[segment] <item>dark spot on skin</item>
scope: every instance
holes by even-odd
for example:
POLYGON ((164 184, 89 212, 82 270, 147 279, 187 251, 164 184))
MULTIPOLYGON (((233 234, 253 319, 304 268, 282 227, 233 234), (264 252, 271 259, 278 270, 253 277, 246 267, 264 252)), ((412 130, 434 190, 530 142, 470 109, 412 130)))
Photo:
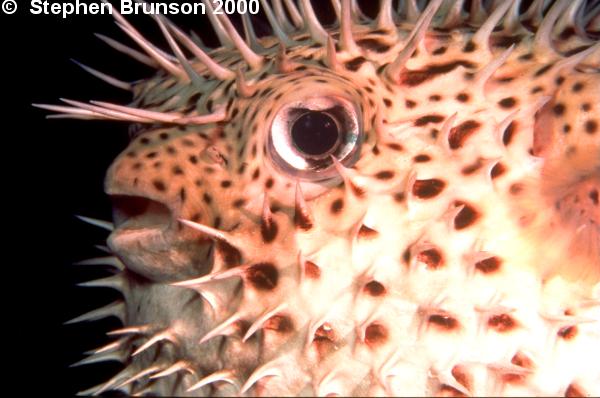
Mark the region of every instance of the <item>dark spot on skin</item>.
POLYGON ((309 215, 304 213, 304 211, 298 206, 296 206, 295 209, 294 218, 294 222, 295 226, 303 230, 310 230, 313 226, 313 224, 311 219, 309 215))
POLYGON ((260 171, 257 167, 257 169, 255 169, 252 175, 252 180, 257 180, 260 176, 260 171))
POLYGON ((275 331, 279 333, 288 333, 294 330, 294 325, 290 317, 282 315, 275 315, 267 320, 264 325, 262 329, 275 331))
POLYGON ((596 133, 598 129, 598 125, 597 121, 593 120, 587 120, 585 124, 585 129, 586 133, 592 135, 596 133))
POLYGON ((220 183, 222 184, 220 184, 222 188, 227 188, 231 187, 232 183, 233 182, 229 180, 225 180, 220 183))
POLYGON ((441 397, 467 397, 464 393, 460 391, 456 388, 446 384, 441 384, 439 388, 439 389, 435 395, 441 397))
POLYGON ((502 163, 497 163, 492 169, 490 175, 491 173, 491 177, 494 179, 499 177, 505 173, 507 169, 506 168, 502 163))
POLYGON ((564 104, 560 103, 558 103, 553 106, 552 110, 555 116, 562 116, 564 113, 566 108, 564 104))
POLYGON ((313 279, 317 279, 320 277, 321 273, 320 267, 319 267, 315 264, 313 262, 307 261, 304 264, 304 268, 305 276, 308 278, 313 279))
POLYGON ((447 49, 448 48, 443 46, 436 49, 431 53, 434 55, 440 55, 444 54, 447 50, 447 49))
POLYGON ((474 120, 468 120, 454 127, 450 131, 448 139, 450 148, 454 150, 462 147, 467 139, 482 125, 480 123, 474 120))
POLYGON ((158 154, 157 152, 151 152, 146 155, 146 158, 151 159, 155 158, 159 155, 158 154))
POLYGON ((334 349, 333 344, 336 339, 335 333, 331 326, 327 323, 325 323, 316 330, 314 335, 313 342, 317 345, 317 349, 322 356, 330 352, 334 349))
POLYGON ((564 83, 565 78, 562 76, 558 76, 555 80, 555 84, 558 86, 562 85, 563 81, 564 83))
POLYGON ((431 115, 422 116, 415 121, 414 125, 418 127, 428 125, 426 124, 433 123, 439 123, 443 121, 444 120, 444 116, 435 114, 431 114, 431 115))
POLYGON ((269 263, 260 263, 252 266, 246 271, 246 277, 248 281, 256 290, 263 291, 269 291, 274 289, 277 285, 279 276, 277 268, 273 264, 269 263))
POLYGON ((184 173, 180 166, 174 166, 172 169, 172 173, 175 175, 183 175, 184 173))
POLYGON ((429 155, 425 154, 420 154, 416 156, 412 159, 416 162, 419 163, 429 162, 431 159, 431 157, 429 155))
POLYGON ((276 238, 278 233, 278 226, 274 219, 270 219, 268 220, 262 220, 261 225, 261 235, 265 244, 273 242, 276 238))
POLYGON ((579 92, 584 88, 584 84, 580 82, 576 82, 572 87, 572 91, 575 92, 579 92))
POLYGON ((449 331, 457 329, 459 325, 458 321, 454 318, 448 315, 439 314, 435 314, 428 317, 428 322, 437 326, 444 330, 449 331))
POLYGON ((591 105, 589 103, 585 103, 581 105, 581 109, 586 112, 591 110, 591 105))
POLYGON ((386 291, 385 287, 380 283, 374 280, 369 282, 365 285, 363 289, 366 294, 376 297, 384 295, 386 291))
POLYGON ((221 221, 222 221, 220 216, 216 216, 214 219, 213 223, 213 227, 217 229, 221 226, 221 221))
POLYGON ((246 200, 244 199, 237 199, 233 202, 233 206, 236 208, 240 208, 242 207, 246 204, 246 200))
POLYGON ((566 51, 564 54, 565 57, 570 57, 568 56, 574 55, 589 48, 591 46, 587 45, 582 45, 584 46, 579 46, 570 50, 566 51))
POLYGON ((435 94, 433 96, 432 94, 429 98, 430 101, 435 102, 441 101, 442 98, 441 95, 435 94))
POLYGON ((517 352, 513 357, 511 360, 511 363, 517 366, 527 369, 533 369, 533 363, 531 359, 521 352, 517 352))
POLYGON ((270 208, 271 213, 275 213, 281 210, 280 206, 279 206, 276 204, 272 204, 269 206, 270 208))
POLYGON ((465 72, 464 77, 466 81, 470 81, 474 79, 475 77, 475 73, 471 72, 465 72))
POLYGON ((180 189, 179 196, 182 203, 185 202, 186 198, 186 192, 185 188, 181 187, 183 188, 180 189))
POLYGON ((496 36, 492 36, 492 45, 496 47, 507 48, 514 44, 517 44, 522 41, 523 37, 522 35, 514 35, 512 36, 502 36, 498 37, 496 36))
POLYGON ((508 97, 499 101, 498 104, 501 107, 505 109, 509 109, 513 107, 517 104, 517 101, 512 97, 508 97))
POLYGON ((402 255, 402 259, 404 263, 404 264, 408 265, 410 262, 411 258, 411 254, 410 250, 411 248, 410 246, 406 248, 402 255))
POLYGON ((548 64, 543 67, 537 70, 534 74, 535 77, 538 77, 544 74, 551 68, 552 68, 553 64, 548 64))
POLYGON ((372 238, 378 235, 377 231, 366 226, 367 225, 362 225, 359 230, 358 233, 358 237, 361 238, 372 238))
POLYGON ((469 95, 465 93, 460 93, 456 96, 456 100, 460 102, 468 102, 469 100, 469 95))
POLYGON ((544 90, 543 87, 539 86, 536 86, 532 88, 531 93, 534 94, 541 92, 544 90))
POLYGON ((203 196, 203 200, 206 204, 210 205, 212 202, 212 198, 208 193, 204 193, 203 196))
POLYGON ((331 205, 330 208, 331 213, 335 214, 339 214, 342 210, 344 206, 344 202, 342 198, 337 198, 339 199, 334 200, 331 205))
POLYGON ((357 71, 366 61, 365 57, 360 56, 353 59, 345 63, 345 68, 349 70, 350 71, 357 71))
POLYGON ((460 172, 464 175, 470 175, 474 173, 480 169, 483 165, 483 162, 481 158, 478 158, 476 161, 471 164, 464 167, 460 172))
POLYGON ((456 201, 455 204, 457 207, 464 206, 454 219, 454 226, 456 230, 461 230, 466 228, 470 226, 476 222, 480 216, 473 206, 461 201, 456 201))
POLYGON ((400 152, 404 150, 404 148, 401 144, 395 143, 391 143, 387 144, 387 147, 395 151, 396 151, 400 152))
POLYGON ((599 194, 598 190, 593 189, 595 190, 590 191, 588 195, 589 197, 592 201, 594 205, 598 206, 599 202, 599 194))
POLYGON ((274 183, 274 182, 273 178, 268 178, 265 182, 265 188, 267 189, 271 189, 273 187, 274 183))
POLYGON ((400 77, 400 83, 412 87, 417 86, 440 75, 445 74, 455 69, 459 66, 462 66, 468 68, 474 68, 476 64, 465 60, 458 60, 447 63, 439 64, 430 64, 422 69, 414 70, 406 70, 400 77))
POLYGON ((508 76, 504 77, 502 77, 497 79, 496 81, 501 84, 508 83, 514 80, 514 77, 508 76))
POLYGON ((570 26, 566 28, 559 34, 559 37, 560 39, 565 41, 571 37, 576 34, 576 33, 573 27, 571 26, 570 26))
POLYGON ((143 137, 140 139, 140 143, 143 145, 147 145, 151 142, 150 141, 147 137, 143 137))
POLYGON ((127 152, 126 156, 130 157, 131 158, 135 158, 137 155, 135 151, 131 151, 127 152))
POLYGON ((501 314, 495 315, 489 318, 487 323, 489 327, 499 333, 505 333, 510 331, 514 329, 517 325, 515 320, 508 314, 501 314))
POLYGON ((576 326, 568 326, 560 329, 557 333, 557 335, 561 338, 565 340, 570 340, 576 337, 578 333, 578 330, 576 326))
POLYGON ((388 180, 394 178, 395 174, 393 171, 387 170, 383 170, 385 171, 381 171, 375 174, 375 178, 381 180, 388 180))
POLYGON ((405 193, 403 192, 398 192, 393 195, 393 197, 394 201, 398 203, 402 203, 405 199, 405 193))
POLYGON ((412 193, 417 197, 423 199, 430 199, 435 197, 442 192, 446 185, 444 181, 437 179, 429 179, 425 180, 416 180, 412 188, 412 193))
POLYGON ((161 192, 167 191, 166 190, 166 186, 163 181, 159 180, 154 180, 153 183, 153 187, 154 185, 155 189, 161 192))
MULTIPOLYGON (((225 110, 226 113, 228 114, 230 110, 232 105, 233 105, 233 98, 230 98, 227 103, 225 110)), ((230 84, 233 84, 234 82, 235 81, 231 81, 230 84)))
POLYGON ((564 134, 568 134, 571 130, 571 126, 569 124, 565 124, 563 127, 563 132, 564 134))
POLYGON ((407 99, 405 102, 405 106, 410 109, 414 108, 417 104, 415 101, 407 99))
POLYGON ((365 190, 357 186, 351 182, 350 182, 348 183, 352 193, 358 198, 360 198, 364 196, 365 194, 365 190))
POLYGON ((379 53, 385 53, 390 49, 390 45, 387 44, 377 39, 373 38, 366 38, 357 41, 357 44, 365 49, 373 51, 379 53))
POLYGON ((190 155, 188 159, 190 163, 195 164, 197 164, 198 160, 197 156, 193 155, 190 155))
POLYGON ((516 131, 517 126, 517 122, 513 121, 506 127, 506 128, 503 133, 503 137, 502 137, 504 145, 507 146, 511 143, 516 131))
POLYGON ((467 44, 463 47, 462 51, 466 53, 469 53, 475 51, 477 47, 475 43, 471 40, 466 43, 467 44))
POLYGON ((387 98, 384 98, 383 101, 385 105, 387 108, 391 108, 393 104, 391 100, 387 98))
POLYGON ((521 55, 517 58, 521 61, 527 61, 533 59, 534 55, 533 53, 528 53, 521 55))
POLYGON ((565 392, 565 397, 578 398, 589 397, 590 395, 585 392, 578 386, 573 383, 571 383, 568 387, 565 392))
POLYGON ((166 151, 168 154, 173 155, 177 154, 177 150, 173 147, 171 146, 167 146, 166 151))
POLYGON ((378 345, 385 342, 388 336, 388 332, 384 326, 378 323, 372 323, 366 327, 365 332, 365 343, 370 346, 378 345))
POLYGON ((468 390, 470 389, 472 384, 472 380, 470 376, 466 371, 464 367, 460 365, 456 365, 452 367, 451 373, 455 380, 468 390))
POLYGON ((226 242, 221 240, 216 240, 216 249, 220 254, 226 267, 229 269, 240 265, 242 261, 242 255, 240 251, 236 248, 226 242))
POLYGON ((426 250, 420 252, 417 256, 417 260, 422 263, 426 264, 428 269, 437 269, 441 267, 444 262, 443 257, 440 251, 434 248, 426 250))
POLYGON ((169 134, 165 132, 159 134, 159 138, 164 141, 165 139, 166 141, 169 137, 169 134))
POLYGON ((493 273, 499 270, 502 263, 499 257, 494 256, 480 261, 475 264, 475 268, 485 274, 493 273))
POLYGON ((132 167, 133 170, 140 170, 143 166, 144 165, 140 162, 137 162, 133 164, 132 167))
POLYGON ((370 34, 375 35, 385 35, 389 33, 389 30, 387 29, 378 29, 371 31, 370 34))

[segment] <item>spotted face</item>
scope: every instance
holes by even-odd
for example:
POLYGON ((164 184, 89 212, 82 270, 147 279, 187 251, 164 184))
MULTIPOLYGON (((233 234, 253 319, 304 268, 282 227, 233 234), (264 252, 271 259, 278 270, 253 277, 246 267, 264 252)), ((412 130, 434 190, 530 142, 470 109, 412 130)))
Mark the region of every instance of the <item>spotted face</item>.
POLYGON ((568 394, 598 393, 600 374, 594 364, 600 352, 599 308, 600 248, 600 87, 599 19, 597 6, 559 1, 546 10, 537 2, 521 16, 518 2, 506 2, 491 10, 475 3, 469 15, 462 12, 462 2, 432 1, 420 12, 411 1, 397 12, 384 0, 375 20, 364 16, 350 1, 332 2, 340 18, 334 27, 321 27, 308 1, 293 2, 262 3, 273 27, 274 36, 244 42, 226 18, 212 19, 224 46, 206 53, 167 21, 158 20, 177 58, 159 52, 119 15, 123 29, 149 53, 141 59, 164 69, 153 78, 130 85, 135 100, 128 108, 104 103, 90 105, 72 102, 73 108, 45 106, 75 116, 127 119, 135 123, 133 140, 109 169, 105 185, 114 203, 114 227, 107 241, 121 271, 117 276, 125 300, 118 310, 125 323, 117 349, 124 356, 125 370, 94 392, 112 389, 160 394, 347 395, 568 394), (192 62, 184 58, 179 44, 194 54, 192 62))

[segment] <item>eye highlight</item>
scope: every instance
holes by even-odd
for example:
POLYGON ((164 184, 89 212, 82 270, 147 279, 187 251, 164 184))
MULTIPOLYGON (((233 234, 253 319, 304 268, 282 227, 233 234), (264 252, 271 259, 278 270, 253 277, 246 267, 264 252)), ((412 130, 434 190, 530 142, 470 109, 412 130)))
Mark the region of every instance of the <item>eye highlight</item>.
POLYGON ((271 160, 278 169, 287 174, 296 178, 312 181, 322 181, 336 177, 337 173, 333 165, 332 156, 348 167, 352 165, 357 161, 362 137, 359 110, 349 101, 339 97, 313 97, 287 104, 279 110, 273 121, 268 140, 268 153, 271 160))

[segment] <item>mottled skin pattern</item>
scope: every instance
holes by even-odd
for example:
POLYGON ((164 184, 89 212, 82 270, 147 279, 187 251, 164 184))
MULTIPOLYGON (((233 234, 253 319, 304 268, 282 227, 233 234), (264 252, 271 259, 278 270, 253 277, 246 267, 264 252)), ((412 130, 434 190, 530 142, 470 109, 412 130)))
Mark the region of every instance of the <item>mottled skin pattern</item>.
POLYGON ((218 80, 198 61, 192 66, 208 79, 200 88, 164 72, 135 85, 133 106, 150 110, 205 114, 224 107, 225 121, 200 125, 145 124, 107 172, 106 192, 115 198, 115 228, 107 242, 124 268, 108 283, 121 289, 125 300, 114 307, 126 326, 115 333, 121 340, 112 353, 126 364, 120 375, 87 393, 120 388, 124 392, 190 396, 257 395, 559 395, 600 394, 600 306, 600 206, 600 86, 599 17, 588 18, 585 26, 571 26, 569 16, 582 7, 593 15, 593 5, 556 3, 561 19, 551 17, 553 8, 545 12, 553 40, 552 49, 537 32, 545 25, 534 13, 516 20, 518 4, 511 7, 490 36, 473 34, 486 20, 490 10, 449 18, 449 3, 442 6, 414 52, 397 68, 392 67, 399 53, 409 45, 416 18, 407 4, 394 27, 386 23, 385 6, 378 19, 367 21, 354 14, 353 47, 344 49, 337 26, 329 31, 338 48, 334 58, 306 32, 294 33, 283 62, 277 39, 263 38, 262 65, 250 69, 238 51, 226 48, 212 51, 212 58, 232 71, 242 67, 247 87, 234 79, 218 80), (266 147, 273 120, 285 104, 315 97, 339 97, 351 102, 357 111, 362 139, 358 161, 332 165, 338 176, 325 182, 302 180, 278 167, 266 147))

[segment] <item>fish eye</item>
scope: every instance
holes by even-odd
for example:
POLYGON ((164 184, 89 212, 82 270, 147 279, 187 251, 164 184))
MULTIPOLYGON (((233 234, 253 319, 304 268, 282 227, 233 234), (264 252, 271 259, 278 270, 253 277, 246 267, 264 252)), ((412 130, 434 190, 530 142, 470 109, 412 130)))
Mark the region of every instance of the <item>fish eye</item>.
POLYGON ((332 156, 347 167, 352 166, 358 159, 362 138, 359 109, 351 102, 341 97, 313 97, 284 105, 278 112, 273 121, 270 132, 267 146, 270 159, 281 171, 295 178, 312 181, 323 181, 338 176, 333 164, 332 156))

